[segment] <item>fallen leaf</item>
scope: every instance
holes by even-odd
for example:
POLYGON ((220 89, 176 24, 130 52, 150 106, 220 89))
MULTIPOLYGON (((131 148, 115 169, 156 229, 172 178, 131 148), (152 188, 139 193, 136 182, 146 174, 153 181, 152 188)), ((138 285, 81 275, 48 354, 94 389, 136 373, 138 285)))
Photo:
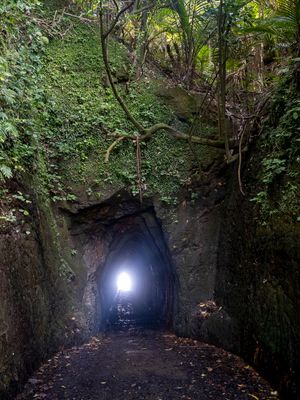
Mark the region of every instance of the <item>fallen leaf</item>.
POLYGON ((258 400, 260 399, 256 396, 249 393, 248 392, 248 396, 249 396, 254 399, 257 400, 258 400))

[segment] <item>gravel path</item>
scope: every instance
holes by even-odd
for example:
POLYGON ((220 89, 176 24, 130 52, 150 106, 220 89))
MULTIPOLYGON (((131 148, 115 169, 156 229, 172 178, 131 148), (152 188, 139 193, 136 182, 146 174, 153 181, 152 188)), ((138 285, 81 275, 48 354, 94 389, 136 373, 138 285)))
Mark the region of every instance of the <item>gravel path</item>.
POLYGON ((40 368, 28 382, 23 393, 17 396, 16 400, 154 400, 175 400, 179 399, 194 400, 231 400, 235 399, 256 400, 273 400, 278 399, 276 392, 250 367, 239 358, 216 347, 188 339, 179 338, 168 332, 133 329, 127 331, 113 332, 107 335, 93 338, 89 343, 59 353, 40 368))

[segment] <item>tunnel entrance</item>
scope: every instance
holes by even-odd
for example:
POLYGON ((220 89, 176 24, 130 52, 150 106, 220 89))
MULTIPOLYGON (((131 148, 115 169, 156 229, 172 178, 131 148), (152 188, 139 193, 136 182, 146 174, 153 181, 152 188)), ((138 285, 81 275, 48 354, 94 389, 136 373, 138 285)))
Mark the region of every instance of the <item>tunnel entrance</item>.
POLYGON ((174 278, 168 251, 161 228, 152 208, 142 213, 123 218, 115 222, 111 227, 112 238, 107 257, 97 279, 101 296, 102 322, 109 329, 126 329, 133 326, 158 327, 171 324, 174 293, 174 278))
POLYGON ((172 264, 168 247, 160 222, 156 216, 154 208, 151 204, 141 207, 137 201, 131 199, 123 201, 118 198, 97 206, 90 207, 72 216, 72 232, 78 247, 82 249, 82 254, 87 270, 87 284, 84 289, 83 300, 90 331, 117 329, 127 329, 131 327, 142 327, 157 328, 172 326, 176 295, 177 279, 172 264))

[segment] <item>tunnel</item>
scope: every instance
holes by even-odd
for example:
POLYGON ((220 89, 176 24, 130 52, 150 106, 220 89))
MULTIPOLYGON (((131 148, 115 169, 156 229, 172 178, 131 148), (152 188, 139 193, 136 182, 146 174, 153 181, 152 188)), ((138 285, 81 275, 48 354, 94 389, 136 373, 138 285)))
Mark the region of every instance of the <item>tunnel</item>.
POLYGON ((171 259, 166 238, 154 208, 150 203, 142 206, 136 200, 130 199, 123 200, 114 198, 100 205, 90 207, 72 215, 72 232, 76 248, 80 249, 87 273, 83 301, 91 332, 114 329, 127 329, 133 327, 160 328, 171 326, 176 305, 177 277, 171 259))
POLYGON ((101 269, 97 280, 101 296, 102 322, 110 326, 125 327, 133 324, 154 327, 172 323, 172 305, 174 282, 170 268, 170 263, 161 231, 154 216, 153 210, 149 210, 139 215, 123 219, 113 225, 113 239, 110 245, 108 255, 103 269, 101 269))

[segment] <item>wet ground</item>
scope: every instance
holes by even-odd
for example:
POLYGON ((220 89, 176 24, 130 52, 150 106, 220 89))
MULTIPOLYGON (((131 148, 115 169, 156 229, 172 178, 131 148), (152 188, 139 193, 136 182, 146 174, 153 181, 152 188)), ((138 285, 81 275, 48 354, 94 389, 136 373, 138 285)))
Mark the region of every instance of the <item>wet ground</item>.
POLYGON ((157 317, 157 316, 150 307, 144 307, 139 310, 138 306, 136 305, 132 296, 131 292, 118 292, 112 305, 109 310, 107 318, 107 330, 112 331, 122 331, 127 330, 131 327, 141 326, 145 328, 159 329, 163 325, 161 321, 157 317))
POLYGON ((156 321, 151 310, 140 314, 134 305, 130 293, 119 293, 110 308, 107 318, 107 333, 91 339, 89 343, 59 353, 40 368, 28 382, 23 393, 15 399, 20 400, 178 400, 227 400, 237 399, 246 400, 277 400, 277 393, 249 366, 239 358, 218 348, 189 339, 179 338, 173 334, 159 329, 160 323, 156 321))
POLYGON ((169 332, 136 328, 128 328, 127 330, 113 331, 105 335, 93 338, 89 343, 59 353, 40 368, 28 382, 23 393, 15 399, 20 400, 97 400, 177 400, 181 399, 192 400, 229 400, 238 399, 257 400, 278 399, 277 395, 263 379, 249 366, 237 357, 213 346, 188 339, 179 338, 169 332))

